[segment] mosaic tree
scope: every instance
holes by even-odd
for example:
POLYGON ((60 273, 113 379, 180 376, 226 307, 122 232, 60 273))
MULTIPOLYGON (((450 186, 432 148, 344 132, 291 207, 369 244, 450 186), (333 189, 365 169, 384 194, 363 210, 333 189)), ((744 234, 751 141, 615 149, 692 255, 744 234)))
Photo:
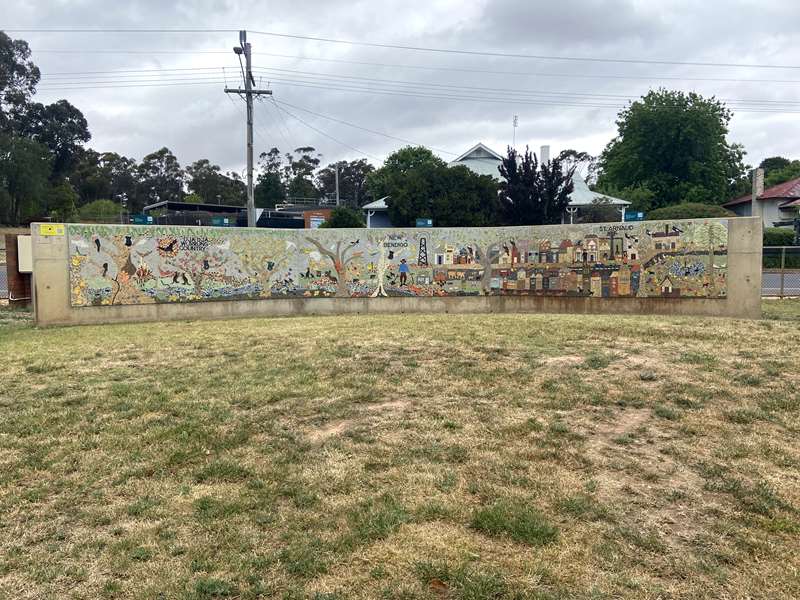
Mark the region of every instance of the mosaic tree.
POLYGON ((310 237, 306 237, 306 240, 316 247, 319 253, 331 260, 337 275, 337 284, 336 297, 350 297, 347 279, 347 273, 349 264, 355 259, 363 255, 361 251, 356 252, 355 249, 359 242, 358 240, 348 242, 344 240, 337 241, 333 250, 327 248, 320 242, 310 237))
POLYGON ((692 240, 696 246, 708 249, 708 271, 710 278, 709 291, 709 295, 714 295, 715 283, 714 258, 715 250, 718 246, 727 244, 727 235, 728 231, 726 226, 719 222, 713 222, 709 221, 696 226, 693 233, 692 240))
POLYGON ((385 282, 388 264, 387 257, 387 253, 385 245, 388 239, 388 235, 385 235, 377 239, 374 238, 369 241, 377 245, 378 261, 376 268, 377 286, 374 292, 372 292, 371 297, 386 297, 389 295, 385 289, 385 282))
POLYGON ((476 258, 483 269, 481 280, 481 290, 484 295, 489 295, 491 291, 492 266, 500 255, 502 244, 507 241, 508 229, 503 230, 497 229, 482 230, 477 237, 475 231, 463 230, 454 238, 453 242, 471 246, 474 250, 476 258))

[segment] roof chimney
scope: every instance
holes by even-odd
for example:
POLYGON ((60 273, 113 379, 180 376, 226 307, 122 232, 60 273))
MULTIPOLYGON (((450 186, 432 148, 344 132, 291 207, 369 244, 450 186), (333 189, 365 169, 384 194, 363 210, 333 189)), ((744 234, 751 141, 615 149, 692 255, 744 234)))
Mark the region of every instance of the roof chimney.
POLYGON ((549 145, 543 145, 540 149, 540 163, 544 165, 549 163, 550 159, 550 149, 549 145))
POLYGON ((761 216, 761 206, 757 199, 764 194, 764 169, 758 168, 753 170, 752 175, 752 189, 751 212, 751 216, 761 216))

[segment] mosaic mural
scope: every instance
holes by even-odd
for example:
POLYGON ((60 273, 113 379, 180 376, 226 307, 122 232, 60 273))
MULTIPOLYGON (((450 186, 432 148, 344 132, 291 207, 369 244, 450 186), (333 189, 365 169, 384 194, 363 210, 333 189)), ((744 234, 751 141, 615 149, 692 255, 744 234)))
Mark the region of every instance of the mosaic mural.
POLYGON ((725 298, 726 292, 728 226, 726 219, 710 220, 503 228, 421 229, 282 230, 145 226, 69 225, 71 301, 72 306, 114 305, 246 299, 336 297, 519 295, 618 297, 678 297, 725 298))

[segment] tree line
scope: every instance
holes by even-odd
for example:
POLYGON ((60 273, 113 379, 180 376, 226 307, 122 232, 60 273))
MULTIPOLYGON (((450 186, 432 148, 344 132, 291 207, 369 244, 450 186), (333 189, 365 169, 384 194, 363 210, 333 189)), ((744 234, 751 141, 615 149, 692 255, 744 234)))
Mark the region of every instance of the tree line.
MULTIPOLYGON (((452 167, 425 147, 405 147, 394 152, 377 168, 365 159, 335 162, 322 167, 322 157, 311 145, 284 151, 274 147, 260 154, 255 184, 255 206, 266 208, 298 199, 333 198, 338 171, 339 196, 344 204, 354 208, 386 196, 390 217, 397 226, 413 226, 418 218, 431 218, 437 226, 476 226, 510 224, 541 224, 559 222, 572 190, 572 174, 579 169, 594 190, 631 201, 633 210, 647 211, 668 218, 726 214, 719 204, 750 191, 749 170, 742 145, 728 142, 728 127, 732 114, 722 101, 694 94, 658 88, 629 104, 617 117, 617 133, 598 157, 570 149, 543 165, 532 151, 507 148, 496 177, 479 175, 462 166, 452 167)), ((183 168, 174 154, 165 146, 137 160, 114 152, 98 152, 86 146, 92 136, 82 111, 64 99, 46 105, 33 100, 41 74, 24 39, 15 40, 0 31, 0 223, 17 224, 44 217, 60 220, 114 218, 123 212, 138 213, 148 204, 168 200, 244 206, 247 190, 241 173, 227 171, 204 157, 183 168)), ((768 186, 800 176, 800 161, 772 156, 761 162, 768 186)), ((579 221, 606 221, 620 218, 617 209, 602 201, 581 210, 579 221)), ((352 215, 341 222, 352 223, 359 217, 352 215)))

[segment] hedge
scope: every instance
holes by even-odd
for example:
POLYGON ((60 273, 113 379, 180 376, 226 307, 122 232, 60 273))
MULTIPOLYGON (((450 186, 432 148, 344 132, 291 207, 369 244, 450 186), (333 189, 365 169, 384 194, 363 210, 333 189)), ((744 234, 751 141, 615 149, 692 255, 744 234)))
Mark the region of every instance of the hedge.
POLYGON ((794 232, 792 228, 786 227, 768 227, 763 229, 763 246, 787 246, 794 245, 794 232))
POLYGON ((734 213, 718 205, 713 205, 698 203, 682 203, 656 209, 648 212, 646 216, 648 220, 660 220, 679 219, 702 218, 729 217, 737 216, 734 213))

